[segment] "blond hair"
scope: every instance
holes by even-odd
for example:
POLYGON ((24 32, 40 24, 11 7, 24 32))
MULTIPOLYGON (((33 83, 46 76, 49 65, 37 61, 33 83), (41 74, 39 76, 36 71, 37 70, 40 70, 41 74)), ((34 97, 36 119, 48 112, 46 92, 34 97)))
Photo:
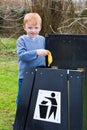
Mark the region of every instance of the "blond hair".
POLYGON ((41 27, 42 23, 42 20, 39 14, 37 13, 28 13, 24 16, 23 25, 24 27, 28 21, 29 22, 33 24, 33 25, 37 25, 39 23, 41 27))

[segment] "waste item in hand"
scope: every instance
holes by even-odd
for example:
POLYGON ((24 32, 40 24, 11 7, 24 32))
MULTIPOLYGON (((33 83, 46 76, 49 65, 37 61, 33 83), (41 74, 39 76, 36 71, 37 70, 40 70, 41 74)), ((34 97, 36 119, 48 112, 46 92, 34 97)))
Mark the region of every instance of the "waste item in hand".
POLYGON ((51 53, 48 49, 47 51, 48 55, 48 66, 51 66, 49 65, 53 62, 53 58, 51 53))

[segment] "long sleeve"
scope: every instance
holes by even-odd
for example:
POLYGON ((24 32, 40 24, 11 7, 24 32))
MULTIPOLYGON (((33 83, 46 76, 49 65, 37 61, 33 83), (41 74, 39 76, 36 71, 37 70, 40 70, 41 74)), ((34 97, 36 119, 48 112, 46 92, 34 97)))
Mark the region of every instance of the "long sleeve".
MULTIPOLYGON (((27 40, 25 45, 25 41, 24 43, 23 39, 19 39, 17 43, 17 52, 19 59, 20 59, 27 62, 28 61, 30 61, 36 59, 37 57, 36 49, 33 50, 29 49, 29 46, 27 49, 26 44, 28 44, 30 43, 27 43, 27 40)), ((30 47, 31 49, 31 46, 30 47)))

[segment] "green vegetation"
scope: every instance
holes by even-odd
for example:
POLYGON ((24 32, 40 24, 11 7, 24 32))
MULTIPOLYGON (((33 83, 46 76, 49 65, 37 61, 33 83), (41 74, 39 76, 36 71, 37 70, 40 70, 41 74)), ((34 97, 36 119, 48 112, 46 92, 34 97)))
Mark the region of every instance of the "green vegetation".
POLYGON ((10 51, 14 50, 15 52, 16 47, 15 49, 16 43, 16 38, 2 38, 4 37, 0 38, 0 53, 3 49, 5 53, 5 51, 10 51))
MULTIPOLYGON (((7 46, 11 48, 8 49, 4 48, 3 44, 0 43, 0 130, 11 130, 12 128, 12 123, 13 123, 15 118, 16 106, 15 102, 17 93, 17 75, 18 71, 17 62, 17 57, 15 53, 15 40, 14 38, 13 42, 11 38, 9 42, 5 44, 7 46), (12 45, 12 49, 11 47, 12 45)), ((7 41, 6 39, 2 39, 5 41, 5 40, 7 41)))

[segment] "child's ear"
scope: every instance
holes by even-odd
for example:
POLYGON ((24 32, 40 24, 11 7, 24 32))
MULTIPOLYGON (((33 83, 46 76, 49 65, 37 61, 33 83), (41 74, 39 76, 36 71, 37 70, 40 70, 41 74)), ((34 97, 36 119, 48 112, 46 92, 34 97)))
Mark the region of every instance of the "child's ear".
POLYGON ((42 28, 40 25, 40 32, 42 28))
POLYGON ((23 27, 24 29, 24 24, 23 27))
POLYGON ((40 30, 41 32, 41 27, 40 30))
POLYGON ((26 32, 25 26, 23 24, 23 28, 26 32))

